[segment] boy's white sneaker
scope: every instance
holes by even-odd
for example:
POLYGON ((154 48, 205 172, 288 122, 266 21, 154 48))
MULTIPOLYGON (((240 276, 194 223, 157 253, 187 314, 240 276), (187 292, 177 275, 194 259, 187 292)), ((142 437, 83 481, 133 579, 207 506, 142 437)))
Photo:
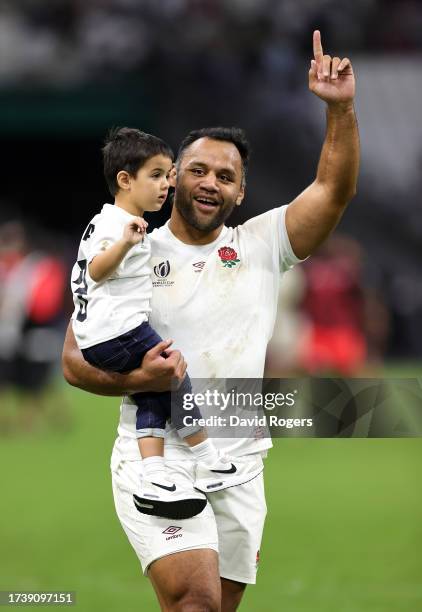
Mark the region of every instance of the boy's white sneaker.
POLYGON ((243 484, 257 477, 263 470, 262 458, 256 459, 239 458, 226 455, 220 455, 218 461, 211 465, 200 463, 197 464, 196 473, 195 488, 204 493, 211 493, 235 486, 243 484))
POLYGON ((207 503, 206 497, 194 489, 186 489, 166 479, 157 480, 155 483, 142 478, 139 493, 133 495, 133 499, 135 506, 140 513, 147 514, 172 519, 183 519, 190 518, 200 513, 205 507, 207 503))

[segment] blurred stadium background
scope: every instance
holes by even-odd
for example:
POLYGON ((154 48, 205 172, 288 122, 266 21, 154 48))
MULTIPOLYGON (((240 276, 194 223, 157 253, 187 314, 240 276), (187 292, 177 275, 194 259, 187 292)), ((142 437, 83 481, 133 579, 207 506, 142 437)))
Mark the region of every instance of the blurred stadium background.
MULTIPOLYGON (((362 143, 362 167, 358 193, 329 244, 297 272, 287 274, 280 298, 280 317, 268 355, 268 375, 313 374, 419 376, 422 353, 421 199, 422 141, 420 98, 422 91, 422 4, 417 0, 92 0, 3 0, 0 5, 0 131, 2 143, 2 180, 0 186, 0 445, 2 498, 0 589, 77 590, 79 610, 158 610, 149 584, 142 576, 114 514, 108 475, 108 459, 118 417, 118 400, 91 396, 63 385, 58 363, 63 335, 72 308, 67 276, 85 223, 109 197, 102 177, 100 149, 105 132, 113 125, 131 125, 168 139, 174 150, 188 130, 208 125, 244 126, 254 149, 245 202, 232 219, 233 225, 291 199, 313 179, 324 132, 324 107, 306 90, 313 28, 319 28, 327 53, 351 56, 358 79, 356 104, 362 143)), ((248 589, 242 611, 410 611, 422 610, 422 553, 420 469, 422 445, 419 440, 278 440, 267 462, 268 517, 258 587, 248 589)), ((151 228, 162 224, 169 216, 169 205, 148 218, 151 228)))

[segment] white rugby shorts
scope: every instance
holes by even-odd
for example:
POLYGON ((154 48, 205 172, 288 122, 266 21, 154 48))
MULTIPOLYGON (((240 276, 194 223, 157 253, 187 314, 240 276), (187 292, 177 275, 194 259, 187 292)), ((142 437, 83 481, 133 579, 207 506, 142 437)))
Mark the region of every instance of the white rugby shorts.
MULTIPOLYGON (((208 504, 199 515, 186 520, 174 520, 142 514, 135 507, 132 496, 138 489, 142 471, 141 459, 126 459, 114 448, 111 463, 113 494, 117 514, 124 530, 141 563, 145 576, 151 563, 158 559, 181 551, 195 549, 212 549, 218 552, 220 573, 221 577, 248 584, 255 584, 258 561, 266 512, 263 476, 263 472, 250 482, 208 495, 208 504)), ((166 464, 171 481, 190 487, 194 480, 194 462, 187 460, 180 461, 170 460, 166 464)))

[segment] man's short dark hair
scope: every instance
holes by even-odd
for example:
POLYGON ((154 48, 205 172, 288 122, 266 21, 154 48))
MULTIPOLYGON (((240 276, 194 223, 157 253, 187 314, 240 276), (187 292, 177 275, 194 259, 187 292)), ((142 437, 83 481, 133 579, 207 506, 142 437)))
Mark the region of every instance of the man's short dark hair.
POLYGON ((140 168, 151 158, 160 154, 173 160, 174 156, 173 152, 167 143, 157 137, 134 128, 122 127, 117 127, 111 129, 106 138, 103 149, 102 147, 104 175, 110 192, 113 197, 118 193, 119 189, 117 181, 117 174, 121 171, 127 171, 131 176, 135 177, 140 168))
POLYGON ((184 152, 192 143, 201 138, 208 138, 216 140, 230 142, 235 145, 239 152, 242 162, 242 185, 245 181, 251 150, 244 129, 233 127, 209 127, 192 131, 185 137, 180 146, 178 151, 176 164, 179 165, 184 152))

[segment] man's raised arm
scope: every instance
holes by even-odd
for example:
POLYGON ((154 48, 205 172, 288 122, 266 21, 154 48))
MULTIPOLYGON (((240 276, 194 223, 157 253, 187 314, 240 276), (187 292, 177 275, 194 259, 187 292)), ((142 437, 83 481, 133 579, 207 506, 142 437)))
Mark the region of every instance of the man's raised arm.
POLYGON ((182 355, 179 351, 169 349, 172 340, 162 341, 145 354, 141 367, 126 374, 97 369, 85 361, 75 339, 70 323, 66 333, 62 356, 62 364, 64 377, 69 384, 99 395, 117 396, 143 391, 166 391, 170 389, 174 380, 182 381, 185 375, 187 366, 182 355), (161 356, 165 350, 168 358, 161 356))
POLYGON ((355 79, 351 63, 348 58, 342 59, 323 54, 320 32, 315 30, 313 37, 314 58, 309 71, 309 89, 327 103, 327 132, 321 154, 315 181, 289 205, 286 215, 286 226, 292 248, 297 257, 303 259, 313 252, 326 238, 338 223, 347 205, 355 194, 359 167, 359 134, 353 104, 355 92, 355 79))

